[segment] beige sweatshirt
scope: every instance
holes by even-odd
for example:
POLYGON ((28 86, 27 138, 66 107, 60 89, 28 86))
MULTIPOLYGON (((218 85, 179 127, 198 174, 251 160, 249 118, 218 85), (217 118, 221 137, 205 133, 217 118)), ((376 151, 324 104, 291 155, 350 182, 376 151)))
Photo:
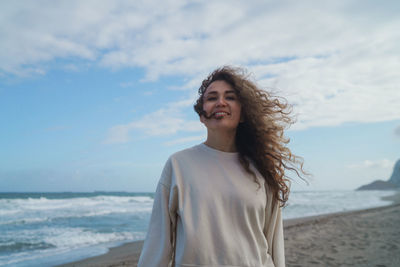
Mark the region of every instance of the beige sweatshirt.
POLYGON ((262 186, 254 182, 253 177, 247 173, 239 163, 238 153, 228 153, 213 149, 203 144, 196 146, 176 153, 169 158, 163 170, 155 195, 153 209, 147 235, 138 265, 140 267, 197 266, 206 267, 249 267, 272 266, 278 267, 285 266, 283 229, 281 214, 281 209, 277 205, 273 207, 271 194, 266 192, 263 179, 257 170, 251 166, 262 186))

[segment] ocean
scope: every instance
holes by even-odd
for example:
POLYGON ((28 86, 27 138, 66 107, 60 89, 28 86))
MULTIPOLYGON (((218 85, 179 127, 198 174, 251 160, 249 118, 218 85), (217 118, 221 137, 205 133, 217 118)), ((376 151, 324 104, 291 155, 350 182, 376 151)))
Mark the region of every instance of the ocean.
MULTIPOLYGON (((151 212, 154 193, 100 192, 91 193, 0 193, 0 266, 14 266, 18 267, 27 266, 31 267, 38 266, 42 267, 60 264, 106 253, 108 248, 132 241, 144 239, 151 212)), ((288 219, 328 213, 362 209, 387 205, 391 202, 380 199, 385 196, 393 195, 394 191, 300 191, 291 193, 288 206, 283 209, 283 219, 288 219)))

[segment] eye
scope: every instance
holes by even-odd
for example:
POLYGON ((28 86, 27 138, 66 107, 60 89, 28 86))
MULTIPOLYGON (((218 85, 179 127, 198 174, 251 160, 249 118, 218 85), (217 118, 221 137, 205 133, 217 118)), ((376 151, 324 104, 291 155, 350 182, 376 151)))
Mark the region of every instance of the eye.
POLYGON ((209 97, 207 97, 206 100, 209 101, 213 101, 217 100, 217 97, 211 96, 209 97))
POLYGON ((236 96, 232 95, 228 96, 226 96, 226 99, 229 100, 236 100, 236 96))

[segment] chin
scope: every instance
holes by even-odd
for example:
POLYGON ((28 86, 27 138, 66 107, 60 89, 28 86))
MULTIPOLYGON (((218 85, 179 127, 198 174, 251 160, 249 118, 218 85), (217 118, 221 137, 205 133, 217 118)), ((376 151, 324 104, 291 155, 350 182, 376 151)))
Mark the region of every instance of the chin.
POLYGON ((210 125, 206 128, 214 129, 212 130, 230 131, 235 131, 237 128, 237 124, 236 126, 234 125, 224 124, 226 125, 222 124, 218 124, 220 125, 210 125))

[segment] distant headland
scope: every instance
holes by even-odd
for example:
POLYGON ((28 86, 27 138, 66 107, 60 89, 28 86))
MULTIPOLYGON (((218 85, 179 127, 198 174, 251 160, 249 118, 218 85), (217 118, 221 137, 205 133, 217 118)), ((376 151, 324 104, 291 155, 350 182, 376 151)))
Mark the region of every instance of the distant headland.
POLYGON ((391 176, 388 181, 381 180, 377 180, 369 184, 361 186, 355 190, 399 190, 400 188, 400 158, 396 163, 394 167, 393 172, 391 176))

